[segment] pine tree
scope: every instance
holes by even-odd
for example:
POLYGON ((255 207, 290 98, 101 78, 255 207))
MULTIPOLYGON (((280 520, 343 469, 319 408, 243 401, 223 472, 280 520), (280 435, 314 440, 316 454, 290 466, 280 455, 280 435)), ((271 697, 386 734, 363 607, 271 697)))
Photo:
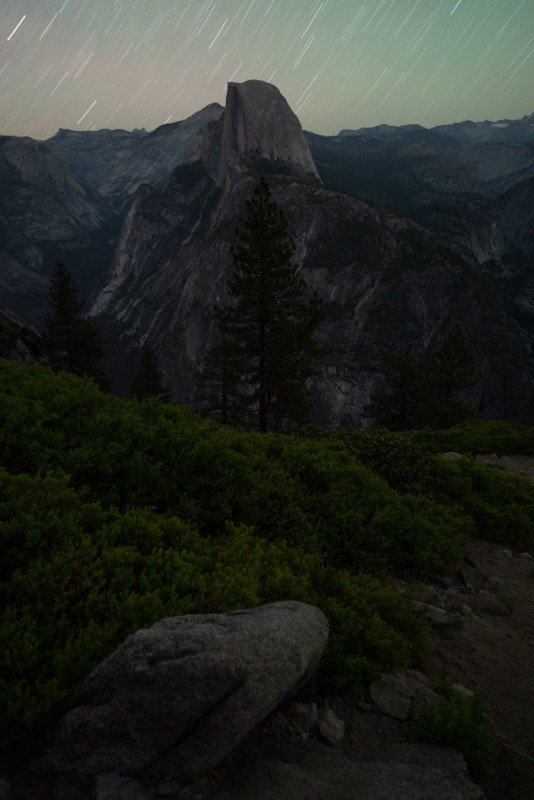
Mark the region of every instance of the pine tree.
POLYGON ((405 348, 388 353, 385 358, 383 372, 390 389, 386 391, 374 393, 371 397, 371 401, 364 409, 365 416, 372 418, 376 425, 383 426, 392 430, 403 430, 416 429, 422 427, 424 414, 423 408, 426 389, 425 375, 421 362, 413 353, 410 346, 405 348))
POLYGON ((370 404, 365 408, 365 415, 373 419, 374 423, 395 430, 419 429, 424 427, 437 428, 449 427, 475 415, 475 409, 458 396, 474 385, 475 365, 472 353, 466 341, 462 326, 456 325, 440 346, 428 357, 417 358, 409 348, 389 353, 385 360, 384 375, 389 385, 389 390, 372 395, 370 404))
POLYGON ((246 369, 242 345, 232 337, 228 309, 216 308, 214 312, 218 327, 220 339, 205 355, 200 369, 197 375, 197 385, 196 404, 201 411, 224 424, 230 424, 236 427, 247 427, 250 422, 249 400, 243 390, 246 369))
POLYGON ((236 230, 237 243, 232 249, 234 270, 227 285, 236 302, 221 311, 218 318, 220 324, 223 314, 227 349, 240 364, 239 389, 249 406, 257 407, 258 429, 264 433, 269 427, 280 428, 286 420, 301 421, 305 418, 309 403, 306 382, 313 373, 313 360, 318 351, 313 336, 322 316, 322 304, 316 294, 309 300, 305 299, 306 283, 292 259, 295 248, 284 213, 272 198, 267 181, 263 178, 259 181, 252 198, 247 204, 247 213, 236 230))
POLYGON ((106 382, 102 364, 104 352, 103 340, 99 329, 96 324, 82 315, 84 304, 79 298, 78 290, 67 268, 61 261, 57 261, 51 281, 48 300, 52 312, 46 319, 43 331, 43 341, 45 354, 51 367, 56 370, 65 370, 81 376, 90 376, 103 386, 106 382))
POLYGON ((132 381, 131 394, 132 398, 140 401, 144 401, 153 398, 159 399, 163 402, 169 402, 171 395, 169 387, 165 385, 156 354, 149 344, 146 341, 141 350, 138 366, 134 373, 132 381))
POLYGON ((462 326, 457 323, 442 344, 431 356, 426 367, 426 424, 432 427, 445 428, 470 417, 475 413, 473 407, 461 400, 458 395, 472 388, 474 384, 475 366, 473 355, 467 343, 462 326))

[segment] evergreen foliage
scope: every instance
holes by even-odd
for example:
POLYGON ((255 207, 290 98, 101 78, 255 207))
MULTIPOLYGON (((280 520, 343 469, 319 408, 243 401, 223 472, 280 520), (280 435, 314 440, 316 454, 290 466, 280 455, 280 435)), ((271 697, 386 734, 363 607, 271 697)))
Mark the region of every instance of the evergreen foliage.
POLYGON ((44 351, 50 365, 55 370, 64 370, 79 376, 88 376, 96 380, 99 385, 105 385, 105 380, 102 363, 104 354, 103 340, 98 327, 90 320, 81 315, 85 304, 79 299, 78 290, 70 274, 63 262, 57 261, 50 284, 49 299, 51 313, 46 319, 43 334, 44 351))
POLYGON ((169 387, 165 385, 156 354, 152 347, 146 341, 140 352, 139 362, 132 379, 131 398, 141 401, 152 399, 158 399, 164 402, 168 402, 171 396, 171 392, 169 387))
MULTIPOLYGON (((323 315, 321 302, 315 293, 310 300, 305 300, 306 284, 298 268, 292 261, 295 248, 284 213, 272 198, 268 183, 263 177, 256 187, 253 197, 247 204, 247 213, 236 230, 237 242, 232 250, 235 268, 227 285, 236 302, 216 313, 223 341, 222 349, 208 355, 204 373, 207 377, 207 367, 223 354, 229 367, 226 371, 220 366, 212 381, 219 387, 219 396, 228 401, 230 384, 234 381, 234 396, 257 409, 259 431, 265 432, 269 429, 280 430, 287 421, 302 422, 307 418, 310 402, 306 384, 313 373, 313 361, 318 349, 312 336, 323 315)), ((228 417, 229 407, 221 403, 220 418, 228 417)))
POLYGON ((246 369, 244 355, 233 335, 228 309, 216 308, 215 315, 218 325, 220 338, 218 343, 207 352, 203 360, 202 366, 197 375, 197 384, 196 405, 199 410, 225 425, 230 424, 237 428, 248 428, 252 423, 252 414, 250 410, 250 398, 246 394, 246 369))
POLYGON ((482 777, 496 751, 496 747, 492 737, 493 727, 488 707, 478 691, 471 696, 466 697, 457 691, 451 681, 442 681, 439 685, 440 697, 436 702, 430 703, 417 720, 416 727, 419 740, 428 743, 457 749, 463 753, 469 770, 473 777, 478 778, 482 777))
POLYGON ((442 344, 427 359, 415 356, 410 347, 391 352, 387 355, 384 368, 384 375, 390 388, 386 391, 374 394, 364 411, 377 425, 397 431, 448 427, 475 416, 475 409, 461 400, 458 395, 473 387, 475 371, 474 359, 466 341, 462 327, 457 324, 442 344))
POLYGON ((372 431, 346 433, 347 439, 324 436, 316 440, 276 434, 245 434, 197 417, 188 409, 159 403, 128 402, 100 392, 91 380, 0 359, 0 744, 19 750, 40 745, 75 698, 87 673, 133 631, 169 615, 229 610, 288 598, 320 606, 330 620, 331 634, 319 677, 320 688, 360 692, 364 682, 389 669, 418 663, 425 651, 425 623, 410 610, 410 600, 382 581, 392 575, 423 578, 442 573, 461 558, 463 541, 470 535, 491 536, 502 544, 531 540, 534 527, 534 489, 528 483, 467 459, 448 462, 425 452, 405 434, 372 431), (406 477, 398 468, 406 453, 406 477))

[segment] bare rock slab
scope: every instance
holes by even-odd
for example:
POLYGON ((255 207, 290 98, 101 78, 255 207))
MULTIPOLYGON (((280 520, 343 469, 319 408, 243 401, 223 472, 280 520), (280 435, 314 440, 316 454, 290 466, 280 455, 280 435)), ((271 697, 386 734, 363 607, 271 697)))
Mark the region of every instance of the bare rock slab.
POLYGON ((165 619, 132 635, 87 677, 82 703, 67 714, 62 721, 49 760, 57 771, 84 776, 117 773, 122 776, 134 776, 149 772, 165 780, 196 777, 214 768, 238 745, 251 730, 305 683, 316 669, 327 642, 328 622, 320 609, 298 602, 280 602, 251 609, 224 614, 190 615, 165 619))

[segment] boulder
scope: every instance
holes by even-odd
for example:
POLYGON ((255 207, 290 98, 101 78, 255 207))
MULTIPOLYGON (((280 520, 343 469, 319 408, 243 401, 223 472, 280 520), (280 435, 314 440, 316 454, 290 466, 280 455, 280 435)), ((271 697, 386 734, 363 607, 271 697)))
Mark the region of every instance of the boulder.
POLYGON ((444 628, 461 625, 462 621, 462 615, 458 612, 450 612, 430 604, 424 603, 420 601, 413 601, 411 605, 413 610, 417 613, 423 614, 437 627, 444 628))
POLYGON ((334 746, 341 746, 345 735, 345 723, 330 707, 326 706, 319 711, 319 732, 325 741, 334 746))
POLYGON ((153 792, 143 786, 134 779, 121 776, 114 773, 108 773, 97 778, 96 787, 95 800, 154 800, 154 796, 153 792))
POLYGON ((353 761, 339 750, 312 741, 299 744, 299 749, 286 747, 283 753, 274 753, 267 758, 251 759, 235 772, 228 784, 211 796, 211 800, 298 800, 392 800, 481 800, 484 791, 470 781, 462 758, 452 764, 449 758, 443 758, 443 766, 436 767, 429 758, 425 764, 401 763, 396 761, 364 762, 353 761))
POLYGON ((417 717, 428 703, 436 699, 438 695, 429 687, 427 678, 422 674, 414 670, 407 670, 385 674, 377 681, 370 685, 369 692, 375 708, 382 713, 395 719, 404 720, 417 717))
POLYGON ((179 780, 204 774, 219 764, 251 730, 305 683, 316 669, 328 639, 328 623, 320 609, 298 602, 282 602, 251 609, 224 614, 190 615, 165 619, 132 635, 87 677, 81 704, 64 716, 48 760, 57 771, 83 776, 117 773, 127 778, 148 772, 162 780, 179 780))
POLYGON ((12 797, 10 784, 4 779, 0 779, 0 800, 11 800, 12 797))

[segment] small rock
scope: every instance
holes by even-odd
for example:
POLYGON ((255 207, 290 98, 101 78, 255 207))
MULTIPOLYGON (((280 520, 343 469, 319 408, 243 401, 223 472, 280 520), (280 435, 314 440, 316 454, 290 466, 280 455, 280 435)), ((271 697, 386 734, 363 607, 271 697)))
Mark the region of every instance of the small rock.
POLYGON ((450 577, 446 576, 436 576, 434 579, 434 583, 438 586, 444 589, 449 589, 453 587, 453 581, 450 577))
POLYGON ((474 692, 460 684, 456 683, 453 683, 453 687, 455 691, 463 697, 468 698, 474 696, 474 692))
POLYGON ((375 682, 370 685, 369 690, 374 706, 383 714, 399 720, 405 720, 409 718, 412 704, 411 692, 405 683, 404 689, 399 689, 386 684, 387 676, 383 676, 383 680, 375 682))
POLYGON ((340 746, 345 736, 345 722, 337 716, 337 715, 330 707, 325 707, 319 710, 319 731, 322 737, 330 744, 334 746, 340 746))
POLYGON ((467 618, 473 618, 474 614, 473 610, 468 605, 464 603, 461 607, 461 614, 467 618))
POLYGON ((96 782, 96 800, 154 800, 153 793, 140 784, 137 780, 130 778, 126 778, 115 773, 109 773, 107 774, 98 776, 96 782))
POLYGON ((462 622, 462 615, 457 612, 449 612, 435 606, 417 601, 412 601, 412 609, 418 613, 424 614, 432 623, 438 627, 446 627, 458 624, 462 622))
POLYGON ((499 594, 502 590, 503 586, 501 579, 496 576, 491 576, 488 580, 488 590, 499 594))
POLYGON ((510 610, 501 599, 494 594, 486 590, 481 590, 475 594, 466 596, 465 600, 465 604, 469 606, 475 614, 486 614, 492 616, 509 616, 510 610))
POLYGON ((532 556, 531 554, 527 552, 522 552, 524 553, 519 554, 519 559, 526 561, 532 561, 532 556))
POLYGON ((269 727, 279 729, 287 735, 296 737, 302 739, 306 739, 315 732, 319 724, 319 720, 318 711, 316 703, 293 702, 276 713, 269 721, 269 727))
POLYGON ((11 800, 12 797, 10 784, 4 779, 0 779, 0 800, 11 800))
POLYGON ((497 548, 493 553, 493 557, 500 560, 508 560, 512 559, 513 555, 511 550, 507 548, 497 548))
POLYGON ((471 558, 467 556, 464 556, 464 562, 469 566, 473 568, 475 568, 477 567, 477 563, 471 558))
POLYGON ((452 451, 450 452, 444 453, 443 452, 442 457, 447 458, 454 460, 460 459, 463 457, 462 454, 452 451))
POLYGON ((157 792, 157 796, 168 797, 172 797, 179 794, 183 787, 182 785, 176 782, 162 782, 158 785, 157 792))

